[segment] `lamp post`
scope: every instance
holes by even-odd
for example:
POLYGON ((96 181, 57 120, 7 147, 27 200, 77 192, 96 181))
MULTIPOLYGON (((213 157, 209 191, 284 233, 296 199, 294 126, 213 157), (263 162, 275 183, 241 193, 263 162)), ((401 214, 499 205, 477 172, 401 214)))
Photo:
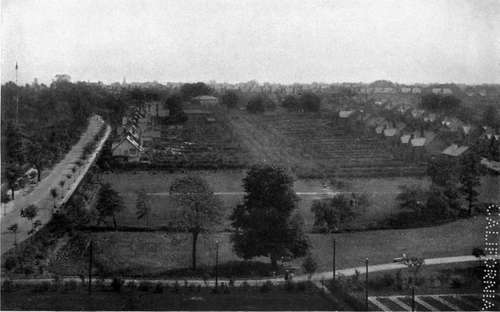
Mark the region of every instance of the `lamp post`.
POLYGON ((219 242, 217 239, 216 244, 216 253, 215 274, 215 290, 217 293, 218 287, 218 260, 219 246, 219 242))
POLYGON ((92 238, 89 243, 89 267, 88 274, 89 278, 88 285, 88 291, 89 295, 91 294, 92 276, 92 265, 93 253, 93 249, 92 238))
POLYGON ((337 240, 333 239, 333 281, 335 281, 336 273, 336 241, 337 240))
POLYGON ((365 269, 366 267, 365 276, 365 308, 367 312, 368 310, 368 265, 369 261, 367 257, 365 260, 365 269))

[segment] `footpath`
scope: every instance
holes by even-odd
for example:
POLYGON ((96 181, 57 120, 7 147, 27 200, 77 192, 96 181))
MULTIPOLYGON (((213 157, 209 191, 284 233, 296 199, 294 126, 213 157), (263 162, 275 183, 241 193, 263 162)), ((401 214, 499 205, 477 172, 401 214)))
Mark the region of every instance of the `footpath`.
MULTIPOLYGON (((187 283, 191 285, 199 285, 207 287, 211 287, 215 286, 215 280, 191 279, 186 279, 182 278, 174 279, 143 279, 123 278, 124 283, 133 282, 138 283, 142 282, 159 283, 166 285, 173 285, 176 283, 187 283)), ((459 263, 468 262, 483 261, 485 258, 478 258, 474 256, 455 256, 453 257, 446 257, 425 259, 425 266, 433 265, 459 263)), ((258 286, 268 282, 275 284, 280 284, 285 282, 284 277, 272 277, 274 278, 251 279, 245 279, 233 280, 234 286, 240 286, 244 283, 253 286, 258 286)), ((310 280, 316 282, 332 279, 333 271, 326 271, 313 274, 310 278, 307 274, 294 276, 292 281, 299 282, 310 280)), ((369 273, 407 268, 406 265, 399 263, 385 263, 387 264, 370 265, 368 268, 369 273)), ((19 285, 32 285, 47 282, 53 282, 54 278, 35 278, 31 279, 12 279, 12 282, 19 285)), ((336 270, 336 276, 354 276, 357 270, 361 274, 365 272, 365 266, 356 267, 336 270)), ((73 281, 77 283, 85 283, 88 279, 82 276, 67 276, 60 279, 61 282, 73 281)), ((109 278, 103 279, 101 278, 92 278, 92 282, 99 281, 106 285, 110 285, 113 279, 109 278)), ((230 280, 223 278, 218 280, 219 284, 224 282, 227 286, 230 280)))
POLYGON ((32 222, 20 216, 21 210, 32 204, 38 206, 38 213, 34 220, 41 220, 42 227, 49 222, 52 216, 54 206, 58 207, 65 203, 71 196, 78 186, 95 160, 97 156, 111 132, 111 128, 107 126, 106 132, 97 145, 95 151, 86 158, 74 174, 71 170, 80 157, 86 144, 92 140, 105 123, 100 116, 95 115, 89 119, 89 124, 86 130, 81 136, 79 140, 59 163, 55 165, 49 174, 35 186, 33 190, 23 196, 18 196, 5 207, 2 207, 1 223, 0 227, 1 231, 1 255, 14 246, 14 234, 7 230, 10 225, 14 224, 18 224, 17 241, 19 244, 30 236, 29 232, 32 228, 32 222), (57 189, 58 195, 56 199, 51 196, 50 191, 53 188, 57 189), (63 187, 59 186, 60 180, 65 182, 63 187), (71 178, 65 176, 69 174, 71 178), (5 208, 5 216, 3 213, 5 208))

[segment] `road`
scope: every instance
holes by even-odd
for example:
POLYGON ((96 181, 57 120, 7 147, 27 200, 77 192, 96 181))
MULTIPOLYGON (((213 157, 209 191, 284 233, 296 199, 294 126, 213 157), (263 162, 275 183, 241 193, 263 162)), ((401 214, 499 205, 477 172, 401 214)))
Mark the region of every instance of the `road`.
MULTIPOLYGON (((193 285, 212 286, 216 285, 214 280, 206 281, 199 279, 130 279, 126 278, 122 280, 127 283, 132 281, 138 283, 145 281, 153 283, 160 283, 172 285, 176 283, 185 282, 193 285)), ((445 257, 425 259, 425 266, 433 265, 459 263, 480 261, 484 260, 473 256, 455 256, 453 257, 445 257)), ((284 277, 272 277, 274 278, 248 279, 234 280, 234 285, 239 286, 246 282, 250 285, 261 285, 266 282, 270 281, 274 284, 284 283, 284 277)), ((369 273, 407 268, 404 264, 396 263, 384 263, 386 264, 368 265, 369 273)), ((365 265, 362 266, 336 270, 336 276, 354 276, 356 271, 361 273, 365 273, 365 265)), ((27 285, 54 281, 50 278, 40 278, 36 279, 17 279, 11 280, 17 284, 23 284, 27 285)), ((313 274, 310 281, 318 281, 331 279, 334 271, 326 271, 313 274)), ((82 282, 81 277, 70 276, 62 278, 63 281, 74 281, 78 283, 82 282)), ((294 281, 305 281, 309 280, 309 276, 304 274, 292 277, 294 281)), ((112 279, 100 279, 108 286, 112 281, 112 279)), ((218 283, 229 283, 229 279, 221 278, 218 283)), ((99 280, 97 278, 91 280, 99 280)))
POLYGON ((50 221, 54 205, 58 206, 67 200, 83 178, 90 166, 93 162, 98 152, 109 135, 110 131, 109 126, 105 135, 97 147, 95 152, 89 156, 82 166, 73 174, 71 170, 77 160, 79 160, 85 145, 92 140, 102 126, 103 122, 100 117, 94 116, 90 118, 88 127, 79 140, 59 163, 55 165, 49 175, 39 182, 32 191, 24 196, 18 196, 9 206, 6 210, 5 216, 2 208, 1 225, 1 251, 2 255, 14 245, 14 235, 6 229, 11 225, 17 223, 18 227, 17 239, 18 243, 29 237, 28 232, 33 226, 27 219, 20 217, 20 211, 31 204, 35 205, 39 208, 37 217, 35 219, 41 221, 43 225, 50 221), (50 190, 55 187, 59 193, 56 201, 51 197, 50 190), (60 188, 59 181, 65 181, 64 187, 60 188), (67 174, 72 174, 71 179, 66 177, 67 174))

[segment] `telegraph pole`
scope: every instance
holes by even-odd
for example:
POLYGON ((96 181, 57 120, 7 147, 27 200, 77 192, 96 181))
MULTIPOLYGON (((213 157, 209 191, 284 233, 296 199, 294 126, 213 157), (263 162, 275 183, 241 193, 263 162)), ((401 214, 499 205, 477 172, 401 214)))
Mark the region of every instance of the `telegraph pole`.
POLYGON ((88 273, 89 277, 88 286, 88 291, 89 295, 91 294, 92 276, 92 265, 93 251, 93 247, 92 240, 90 240, 89 247, 89 269, 88 273))
POLYGON ((336 273, 336 241, 337 240, 333 239, 333 281, 335 281, 336 273))
POLYGON ((217 240, 216 245, 216 256, 215 273, 215 290, 217 293, 218 287, 218 259, 219 247, 219 243, 217 240))
POLYGON ((368 258, 366 258, 365 263, 366 267, 365 278, 365 306, 367 312, 368 310, 368 258))

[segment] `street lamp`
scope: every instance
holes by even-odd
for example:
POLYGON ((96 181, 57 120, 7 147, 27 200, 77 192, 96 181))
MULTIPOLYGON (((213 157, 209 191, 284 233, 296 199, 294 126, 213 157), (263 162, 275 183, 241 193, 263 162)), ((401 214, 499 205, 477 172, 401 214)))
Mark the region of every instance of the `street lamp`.
POLYGON ((217 293, 218 287, 218 262, 219 244, 219 240, 216 240, 216 252, 215 275, 215 290, 217 293))
POLYGON ((89 267, 88 274, 89 278, 88 285, 88 290, 89 296, 91 293, 92 273, 92 269, 93 251, 93 244, 92 239, 91 239, 88 245, 89 251, 89 267))
POLYGON ((333 239, 333 281, 335 281, 336 273, 336 241, 337 240, 333 239))
POLYGON ((369 261, 367 257, 365 260, 365 269, 366 267, 365 276, 365 308, 367 312, 368 310, 368 265, 369 261))

